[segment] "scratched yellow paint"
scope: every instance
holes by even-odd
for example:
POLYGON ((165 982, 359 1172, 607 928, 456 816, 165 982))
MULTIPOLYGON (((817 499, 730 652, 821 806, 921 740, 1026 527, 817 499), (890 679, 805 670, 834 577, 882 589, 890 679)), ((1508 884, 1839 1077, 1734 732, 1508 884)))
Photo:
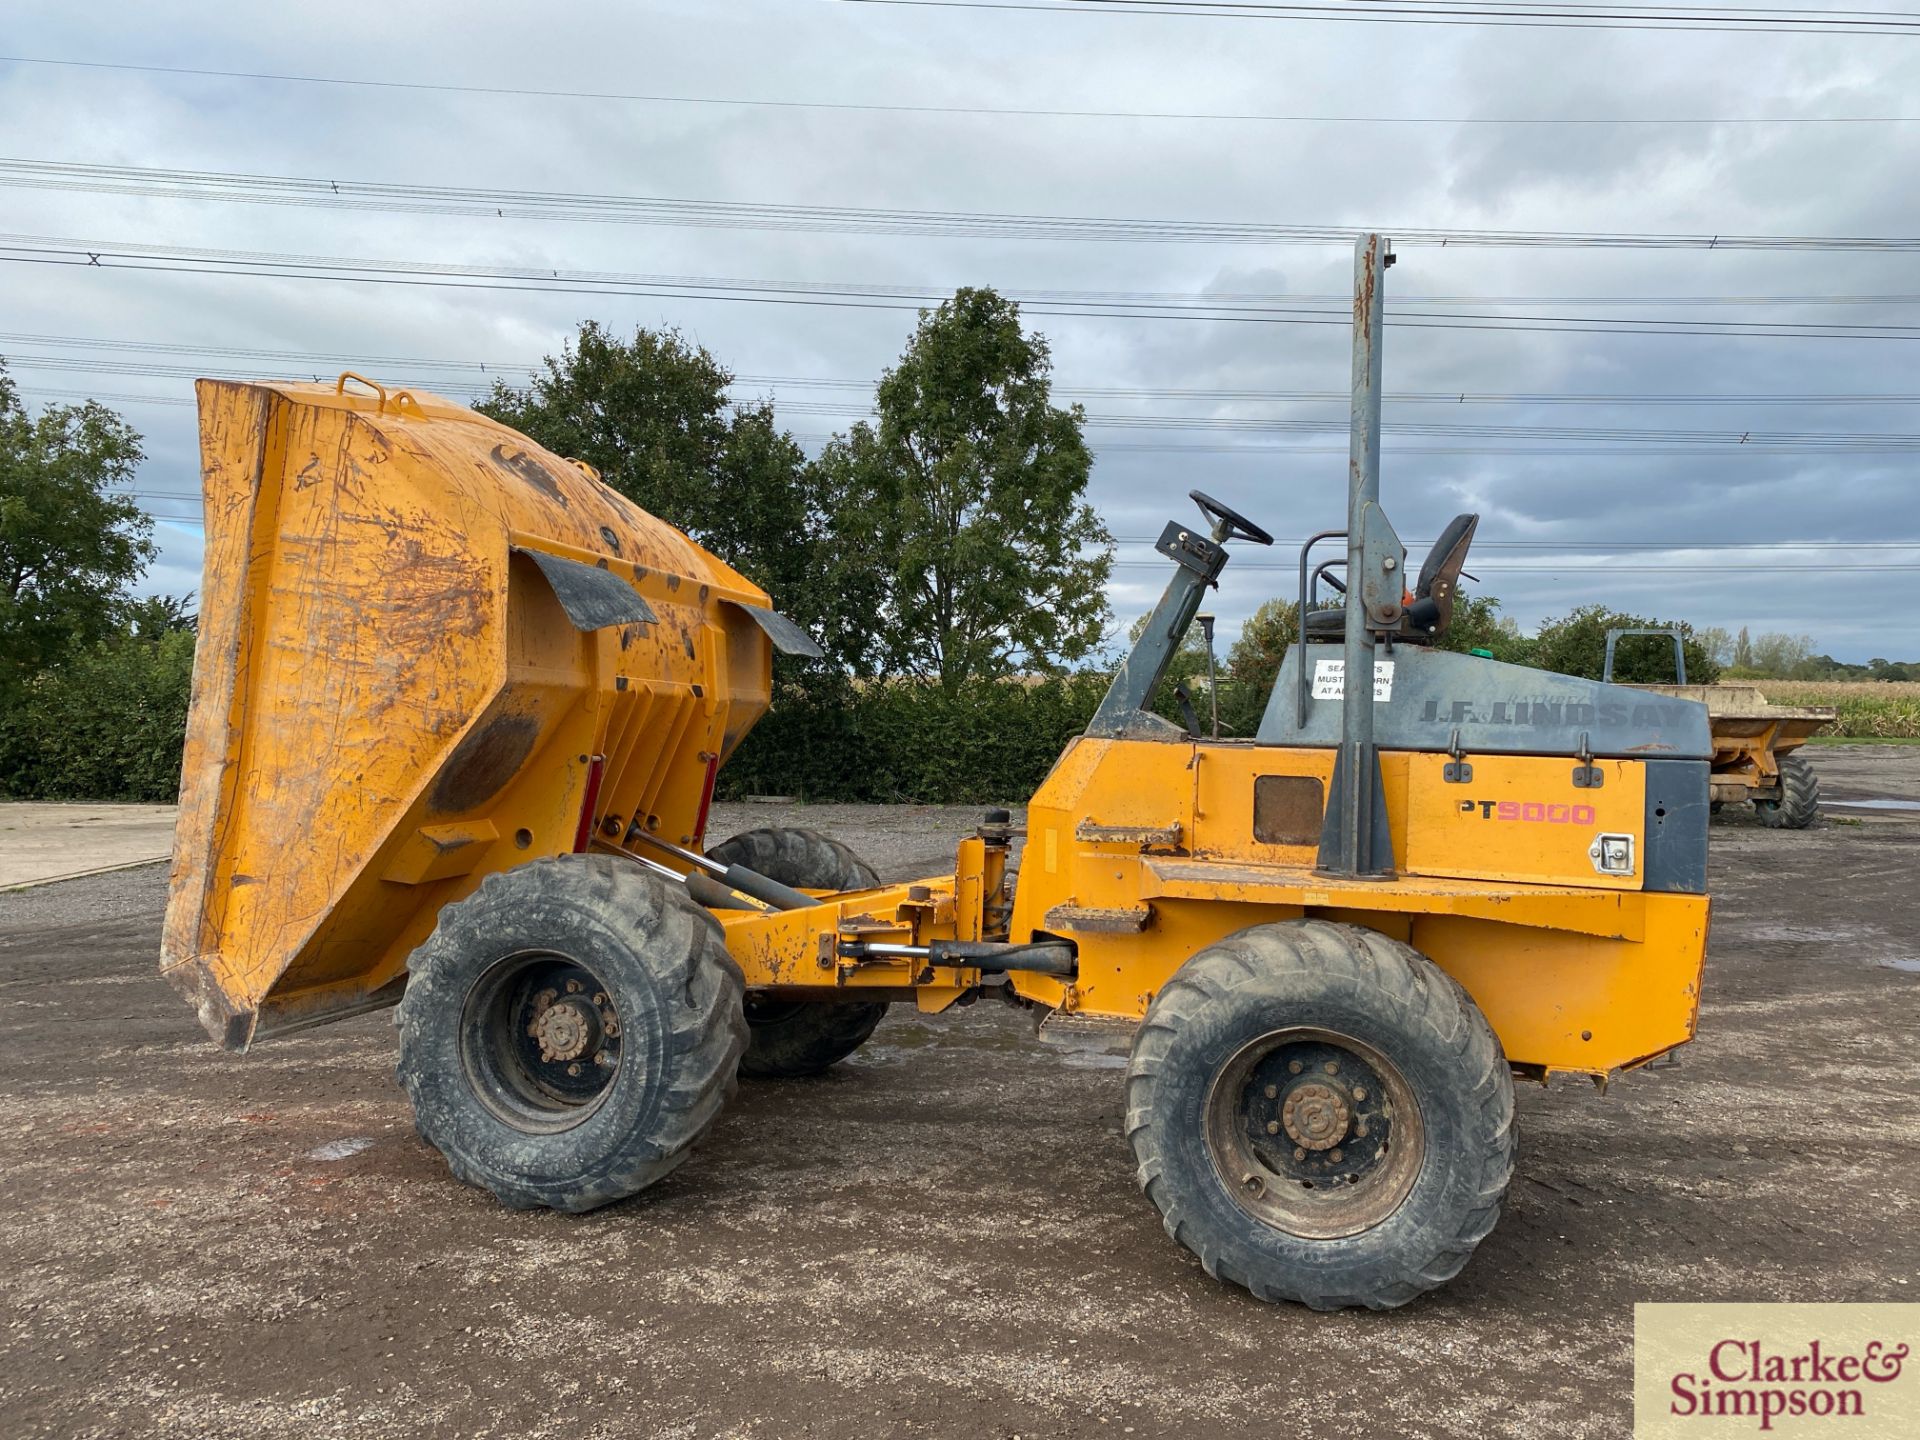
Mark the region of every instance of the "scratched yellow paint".
POLYGON ((262 1029, 328 1018, 374 1000, 398 978, 439 911, 495 871, 573 848, 593 755, 606 755, 596 818, 643 815, 671 840, 691 840, 711 757, 726 754, 768 704, 771 648, 758 626, 728 600, 767 605, 764 592, 585 472, 492 421, 433 395, 333 386, 199 382, 207 544, 198 648, 162 965, 217 1037, 237 1045, 262 1029), (658 623, 576 631, 538 568, 515 545, 608 569, 648 602, 658 623))

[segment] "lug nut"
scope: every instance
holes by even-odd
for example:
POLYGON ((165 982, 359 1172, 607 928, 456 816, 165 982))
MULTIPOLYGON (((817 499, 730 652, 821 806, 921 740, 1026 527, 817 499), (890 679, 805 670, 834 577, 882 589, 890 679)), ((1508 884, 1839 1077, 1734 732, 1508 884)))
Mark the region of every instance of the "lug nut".
POLYGON ((1281 1128, 1277 1121, 1268 1121, 1265 1127, 1267 1134, 1277 1134, 1281 1128))
POLYGON ((1339 1148, 1334 1148, 1330 1153, 1328 1158, 1333 1163, 1339 1163, 1343 1157, 1343 1151, 1339 1148))
POLYGON ((1364 1087, 1355 1087, 1352 1091, 1352 1096, 1356 1102, 1364 1102, 1367 1097, 1367 1093, 1364 1087))
POLYGON ((1267 1085, 1264 1092, 1267 1099, 1274 1099, 1278 1097, 1278 1087, 1274 1085, 1267 1085))
POLYGON ((1294 1158, 1297 1162, 1304 1161, 1306 1157, 1306 1150, 1302 1147, 1296 1147, 1293 1153, 1294 1158))
POLYGON ((1338 1067, 1337 1062, 1330 1060, 1324 1064, 1324 1072, 1330 1075, 1338 1073, 1338 1067))
POLYGON ((1301 1073, 1303 1069, 1302 1063, 1296 1060, 1289 1063, 1289 1072, 1296 1075, 1301 1073))
POLYGON ((572 1077, 578 1077, 582 1072, 582 1068, 580 1064, 576 1062, 568 1065, 567 1070, 567 1074, 572 1077))

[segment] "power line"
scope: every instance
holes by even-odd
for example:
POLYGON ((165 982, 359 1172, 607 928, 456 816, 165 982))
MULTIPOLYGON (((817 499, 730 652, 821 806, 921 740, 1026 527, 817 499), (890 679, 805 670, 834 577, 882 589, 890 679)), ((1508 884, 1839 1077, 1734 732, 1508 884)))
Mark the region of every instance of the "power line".
MULTIPOLYGON (((1757 564, 1726 563, 1620 564, 1606 559, 1604 574, 1630 573, 1682 575, 1736 573, 1876 573, 1920 571, 1920 562, 1757 564)), ((1484 574, 1563 573, 1595 573, 1604 555, 1579 556, 1580 563, 1512 562, 1497 558, 1490 563, 1475 561, 1475 572, 1484 574)), ((1258 560, 1240 560, 1233 568, 1241 572, 1297 573, 1296 565, 1258 560)), ((196 509, 199 498, 181 493, 124 491, 128 498, 176 502, 196 509)), ((1165 561, 1114 558, 1109 562, 1115 569, 1165 569, 1165 561)), ((204 518, 199 514, 161 514, 149 505, 142 508, 151 518, 166 522, 197 524, 204 518)), ((1826 548, 1897 549, 1920 549, 1920 541, 1912 545, 1850 545, 1839 541, 1826 548)), ((1779 544, 1759 542, 1735 547, 1748 552, 1792 548, 1792 541, 1779 544)), ((1661 548, 1640 542, 1622 542, 1619 548, 1661 548)), ((1477 542, 1477 549, 1489 549, 1493 542, 1477 542)), ((1674 552, 1700 548, 1676 545, 1674 552)), ((1280 546, 1300 543, 1281 539, 1280 546)), ((1115 541, 1120 544, 1147 542, 1115 541)))
POLYGON ((1920 123, 1920 116, 1567 117, 1415 116, 1043 108, 789 100, 748 97, 720 97, 394 80, 78 60, 46 57, 0 56, 0 63, 274 83, 556 100, 841 112, 1033 119, 1037 118, 1277 124, 1520 126, 1753 126, 1891 124, 1920 123))
MULTIPOLYGON (((1434 457, 1604 457, 1614 462, 1632 459, 1719 457, 1778 458, 1794 455, 1892 454, 1905 453, 1880 447, 1854 447, 1842 445, 1787 451, 1738 445, 1658 446, 1654 445, 1616 446, 1433 446, 1396 443, 1389 447, 1391 455, 1434 457)), ((1101 455, 1120 453, 1229 455, 1245 458, 1269 458, 1349 455, 1348 445, 1279 445, 1254 443, 1230 444, 1103 442, 1093 447, 1101 455)), ((830 436, 795 433, 794 439, 805 442, 825 442, 830 436)))
MULTIPOLYGON (((335 353, 0 331, 0 344, 80 350, 79 357, 48 357, 11 352, 3 357, 12 365, 167 378, 200 378, 210 372, 201 366, 155 366, 150 373, 141 362, 99 359, 99 351, 215 358, 293 367, 317 379, 338 368, 386 369, 390 372, 446 371, 486 381, 532 375, 537 363, 335 353)), ((1494 392, 1496 391, 1387 391, 1387 403, 1457 407, 1486 405, 1664 407, 1899 406, 1920 405, 1920 394, 1878 393, 1494 392)), ((1112 400, 1190 400, 1215 403, 1348 403, 1349 392, 1215 387, 1128 386, 1082 386, 1055 384, 1051 393, 1058 398, 1112 400)), ((870 379, 749 373, 734 376, 734 388, 760 387, 873 392, 876 383, 870 379)), ((485 389, 437 379, 434 383, 450 389, 485 389)), ((258 373, 226 378, 259 379, 258 373)))
MULTIPOLYGON (((1552 539, 1518 540, 1487 539, 1476 536, 1472 546, 1476 557, 1490 550, 1589 551, 1602 555, 1617 552, 1648 551, 1664 553, 1790 551, 1920 551, 1920 539, 1908 541, 1819 541, 1797 540, 1710 541, 1564 540, 1552 539)), ((123 492, 128 498, 174 502, 199 507, 202 498, 195 492, 137 489, 123 492)), ((1159 537, 1113 536, 1113 544, 1120 546, 1157 545, 1159 537)), ((1280 537, 1273 542, 1278 552, 1304 545, 1304 537, 1280 537)), ((1408 550, 1418 553, 1434 543, 1426 540, 1405 541, 1408 550)))
MULTIPOLYGON (((1632 442, 1713 443, 1770 446, 1845 444, 1910 449, 1920 445, 1920 436, 1883 432, 1796 432, 1737 430, 1685 430, 1630 427, 1493 425, 1481 422, 1426 422, 1389 419, 1383 428, 1389 433, 1504 439, 1586 439, 1632 442)), ((1092 413, 1085 415, 1085 424, 1100 428, 1194 429, 1276 433, 1330 433, 1344 431, 1350 422, 1346 415, 1296 420, 1232 416, 1092 413)), ((95 356, 41 356, 15 353, 4 357, 10 367, 72 373, 120 375, 131 378, 180 379, 213 378, 205 367, 105 361, 95 356)), ((785 415, 867 418, 875 413, 870 405, 787 400, 777 408, 785 415)), ((490 387, 472 382, 436 382, 444 392, 464 398, 484 396, 490 387)), ((514 372, 496 369, 495 374, 503 378, 514 372)), ((225 378, 254 379, 258 376, 233 376, 225 378)), ((314 382, 325 378, 309 372, 314 382)))
MULTIPOLYGON (((1863 447, 1878 446, 1901 451, 1920 448, 1920 435, 1879 432, 1785 432, 1742 430, 1692 430, 1586 426, 1534 426, 1459 422, 1389 421, 1382 423, 1387 434, 1504 439, 1600 440, 1622 442, 1706 443, 1764 447, 1847 445, 1863 447)), ((1258 433, 1346 433, 1351 423, 1349 415, 1311 419, 1282 419, 1217 416, 1128 415, 1096 412, 1085 415, 1088 426, 1113 429, 1219 430, 1258 433)), ((789 401, 780 410, 793 415, 864 417, 875 413, 868 407, 789 401)))
MULTIPOLYGON (((532 293, 663 298, 819 307, 917 311, 946 298, 951 292, 907 289, 891 291, 860 283, 767 281, 713 277, 624 276, 617 273, 282 255, 184 247, 150 246, 30 236, 0 236, 0 261, 71 268, 532 293)), ((1678 320, 1434 311, 1405 312, 1389 306, 1397 328, 1481 332, 1550 332, 1592 335, 1905 342, 1920 339, 1920 325, 1864 325, 1811 322, 1678 320)), ((1031 315, 1106 319, 1208 321, 1215 323, 1350 326, 1350 313, 1285 306, 1226 306, 1090 300, 1076 304, 1026 299, 1019 290, 1004 291, 1031 315)))
MULTIPOLYGON (((1741 573, 1770 574, 1907 573, 1920 572, 1920 564, 1808 565, 1673 565, 1651 566, 1622 565, 1609 562, 1604 567, 1576 565, 1500 565, 1479 567, 1489 574, 1622 574, 1716 575, 1741 573)), ((1230 567, 1240 572, 1284 572, 1297 574, 1297 567, 1256 561, 1230 567)), ((1165 570, 1166 562, 1114 560, 1113 568, 1148 568, 1165 570)))
MULTIPOLYGON (((461 187, 74 163, 0 158, 0 184, 32 188, 366 211, 734 229, 1097 242, 1350 245, 1358 226, 1322 225, 960 211, 932 211, 787 203, 686 200, 667 197, 461 187)), ((1806 236, 1572 232, 1385 226, 1397 246, 1734 250, 1908 251, 1920 248, 1920 237, 1806 236)))
POLYGON ((1060 3, 1041 3, 1037 0, 838 0, 842 3, 920 8, 1047 13, 1461 26, 1797 35, 1903 36, 1920 32, 1901 12, 1764 11, 1672 6, 1587 6, 1549 10, 1518 5, 1383 4, 1233 4, 1226 0, 1064 0, 1060 3), (1848 19, 1853 14, 1875 18, 1848 19))
MULTIPOLYGON (((1760 541, 1502 540, 1488 540, 1476 536, 1471 547, 1476 556, 1489 549, 1588 550, 1604 553, 1639 550, 1679 553, 1696 551, 1849 550, 1879 550, 1920 551, 1920 541, 1844 541, 1766 540, 1760 541)), ((1159 537, 1114 537, 1116 545, 1155 545, 1159 537)), ((1275 549, 1296 548, 1305 543, 1304 538, 1276 538, 1275 549)), ((1416 552, 1429 548, 1432 541, 1405 541, 1407 549, 1416 552)), ((153 492, 155 498, 174 498, 163 492, 153 492)))
MULTIPOLYGON (((1786 432, 1507 425, 1387 420, 1382 426, 1386 435, 1503 442, 1592 442, 1609 446, 1653 447, 1660 453, 1721 453, 1733 451, 1820 454, 1908 453, 1920 451, 1920 434, 1877 432, 1786 432)), ((1204 430, 1311 435, 1343 433, 1350 423, 1346 417, 1296 420, 1243 420, 1233 417, 1094 414, 1084 417, 1089 428, 1127 431, 1141 429, 1161 431, 1204 430)), ((863 419, 873 412, 865 407, 795 403, 782 408, 786 415, 863 419)), ((120 403, 193 404, 191 396, 93 395, 120 403)), ((1506 444, 1490 444, 1473 450, 1486 455, 1536 452, 1510 450, 1506 444)), ((35 394, 80 396, 91 392, 35 389, 35 394)), ((1291 453, 1325 453, 1318 447, 1285 447, 1291 453)), ((1155 448, 1100 444, 1098 449, 1155 448)))

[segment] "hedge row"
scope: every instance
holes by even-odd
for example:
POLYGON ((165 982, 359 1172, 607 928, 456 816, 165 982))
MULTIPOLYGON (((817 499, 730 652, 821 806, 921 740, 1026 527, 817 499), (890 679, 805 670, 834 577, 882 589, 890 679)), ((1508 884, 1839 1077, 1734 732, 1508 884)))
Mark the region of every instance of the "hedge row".
MULTIPOLYGON (((734 756, 721 776, 720 795, 789 795, 816 801, 974 803, 1023 800, 1039 784, 1069 739, 1083 731, 1109 684, 1106 674, 1081 674, 1041 680, 972 684, 950 692, 931 682, 893 681, 782 689, 774 705, 734 756)), ((152 640, 125 639, 81 654, 31 682, 12 705, 0 705, 0 797, 171 802, 177 795, 191 677, 193 636, 181 632, 152 640)), ((1265 696, 1241 695, 1242 687, 1222 683, 1222 721, 1228 734, 1250 734, 1265 696)), ((1172 718, 1179 714, 1168 693, 1158 707, 1172 718)))
POLYGON ((178 794, 193 658, 193 634, 178 631, 152 640, 126 639, 75 654, 57 669, 33 677, 10 701, 0 702, 0 795, 21 799, 113 800, 172 803, 178 794))
POLYGON ((825 691, 784 690, 721 774, 721 795, 790 795, 806 799, 874 802, 981 803, 1023 799, 1046 773, 1069 738, 1085 728, 1108 684, 1106 676, 1080 675, 1029 683, 975 684, 949 692, 934 684, 900 681, 831 688, 825 691))

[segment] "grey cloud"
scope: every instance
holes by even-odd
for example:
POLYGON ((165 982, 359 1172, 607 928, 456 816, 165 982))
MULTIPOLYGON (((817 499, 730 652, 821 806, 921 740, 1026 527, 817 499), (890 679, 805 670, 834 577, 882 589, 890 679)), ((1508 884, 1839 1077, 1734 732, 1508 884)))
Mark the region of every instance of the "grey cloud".
MULTIPOLYGON (((510 187, 959 210, 1595 230, 1920 234, 1915 127, 1682 128, 1275 126, 881 115, 461 96, 0 66, 0 113, 13 153, 40 158, 510 187)), ((434 4, 321 12, 278 6, 216 32, 192 10, 142 6, 106 34, 82 11, 40 8, 9 27, 19 53, 545 87, 991 105, 1339 113, 1906 113, 1920 61, 1888 43, 1054 17, 683 0, 644 12, 606 2, 555 14, 434 4)), ((1339 249, 1045 244, 461 220, 8 191, 9 231, 273 251, 676 273, 1072 289, 1343 293, 1351 262, 1339 249)), ((618 327, 675 323, 744 374, 872 377, 894 359, 914 320, 909 312, 12 268, 6 328, 17 332, 393 356, 535 360, 590 315, 618 327)), ((1874 455, 1416 454, 1439 440, 1388 437, 1385 499, 1404 537, 1424 540, 1457 508, 1484 509, 1483 539, 1672 542, 1907 539, 1915 535, 1913 454, 1874 455)), ((1699 394, 1920 392, 1913 344, 1457 332, 1394 325, 1386 337, 1389 390, 1699 394)), ((1628 548, 1612 558, 1569 545, 1563 552, 1484 549, 1469 566, 1524 624, 1592 600, 1717 624, 1805 630, 1839 655, 1920 654, 1920 581, 1914 572, 1782 575, 1731 566, 1807 563, 1805 551, 1700 551, 1670 558, 1717 568, 1655 577, 1621 567, 1669 558, 1628 548)), ((1390 278, 1390 296, 1920 294, 1914 256, 1407 249, 1390 278)), ((1340 390, 1348 372, 1341 328, 1038 317, 1064 385, 1340 390)), ((1146 537, 1189 509, 1186 488, 1211 489, 1290 538, 1340 522, 1342 456, 1268 450, 1141 452, 1120 444, 1233 442, 1232 434, 1101 430, 1093 495, 1117 535, 1146 537)), ((1647 428, 1914 432, 1912 407, 1393 407, 1388 418, 1647 428)), ((143 491, 197 490, 193 415, 185 407, 127 406, 150 440, 143 491)), ((1291 586, 1291 555, 1244 550, 1216 597, 1224 641, 1259 600, 1291 586)), ((1089 409, 1340 418, 1345 406, 1200 405, 1159 399, 1089 409)), ((183 383, 18 370, 22 385, 180 396, 183 383)), ((197 589, 198 542, 167 525, 152 589, 197 589)), ((1757 311, 1788 320, 1917 321, 1920 305, 1757 311)), ((1159 572, 1126 565, 1112 592, 1122 625, 1152 602, 1159 572)), ((1567 313, 1756 318, 1756 311, 1625 308, 1567 313)), ((1260 439, 1337 447, 1337 433, 1260 439)), ((818 435, 836 422, 794 415, 792 429, 818 435)), ((820 393, 776 389, 776 405, 820 393)))

